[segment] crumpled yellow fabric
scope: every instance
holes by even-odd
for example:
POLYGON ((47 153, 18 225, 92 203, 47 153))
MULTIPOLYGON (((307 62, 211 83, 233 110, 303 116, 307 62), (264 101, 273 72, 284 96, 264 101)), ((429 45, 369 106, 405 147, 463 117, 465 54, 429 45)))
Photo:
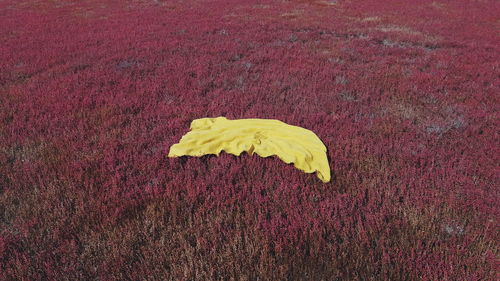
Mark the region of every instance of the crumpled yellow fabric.
POLYGON ((208 154, 214 154, 218 156, 222 151, 238 156, 245 150, 249 154, 255 153, 262 157, 277 156, 287 164, 293 163, 295 167, 307 173, 316 173, 317 177, 324 182, 329 182, 331 175, 325 146, 319 138, 312 131, 296 126, 289 125, 279 120, 267 119, 246 119, 230 120, 224 117, 204 118, 193 120, 190 127, 191 131, 184 135, 178 143, 171 146, 168 157, 191 156, 202 156, 208 154))

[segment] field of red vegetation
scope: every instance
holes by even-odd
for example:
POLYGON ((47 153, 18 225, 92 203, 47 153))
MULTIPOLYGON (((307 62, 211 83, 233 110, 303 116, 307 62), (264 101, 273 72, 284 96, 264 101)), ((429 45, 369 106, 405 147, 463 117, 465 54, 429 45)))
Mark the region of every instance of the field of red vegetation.
POLYGON ((499 135, 500 51, 500 2, 495 0, 348 0, 300 1, 144 0, 126 1, 0 0, 0 280, 498 280, 500 250, 500 139, 499 135), (193 118, 216 117, 276 119, 314 131, 326 145, 333 179, 325 185, 314 174, 306 174, 277 159, 246 155, 167 158, 168 149, 186 133, 193 118))

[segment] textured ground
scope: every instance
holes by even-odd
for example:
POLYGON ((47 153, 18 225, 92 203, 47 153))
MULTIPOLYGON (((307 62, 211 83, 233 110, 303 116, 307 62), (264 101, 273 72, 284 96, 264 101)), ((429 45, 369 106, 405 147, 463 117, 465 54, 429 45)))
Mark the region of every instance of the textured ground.
POLYGON ((499 271, 500 211, 499 167, 500 1, 435 0, 283 1, 145 1, 26 1, 0 0, 0 280, 465 280, 495 280, 499 271), (326 184, 274 158, 229 155, 167 159, 168 148, 187 132, 192 119, 217 116, 276 119, 314 131, 327 146, 333 181, 326 184))

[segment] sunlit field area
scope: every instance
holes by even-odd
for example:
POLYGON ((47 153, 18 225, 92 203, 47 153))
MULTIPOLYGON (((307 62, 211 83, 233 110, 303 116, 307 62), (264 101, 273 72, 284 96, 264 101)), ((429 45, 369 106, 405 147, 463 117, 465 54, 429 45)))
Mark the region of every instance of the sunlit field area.
POLYGON ((427 280, 498 280, 500 249, 500 115, 500 2, 495 0, 334 0, 314 1, 188 0, 84 1, 42 0, 0 0, 0 280, 427 280), (332 177, 327 184, 274 157, 263 158, 250 154, 168 158, 169 148, 188 132, 193 119, 222 116, 232 119, 251 118, 275 119, 313 131, 325 144, 332 177))

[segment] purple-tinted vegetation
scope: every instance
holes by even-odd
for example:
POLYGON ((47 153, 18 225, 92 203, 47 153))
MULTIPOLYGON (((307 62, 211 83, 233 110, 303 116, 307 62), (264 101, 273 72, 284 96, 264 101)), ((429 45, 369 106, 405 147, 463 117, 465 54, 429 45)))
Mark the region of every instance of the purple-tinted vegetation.
POLYGON ((0 280, 476 280, 497 280, 500 235, 499 148, 500 39, 498 33, 500 2, 492 0, 352 1, 223 1, 219 0, 167 1, 157 0, 115 1, 0 1, 0 280), (194 118, 215 117, 276 119, 314 131, 327 146, 333 177, 328 185, 276 159, 229 155, 167 159, 168 148, 182 137, 194 118))

